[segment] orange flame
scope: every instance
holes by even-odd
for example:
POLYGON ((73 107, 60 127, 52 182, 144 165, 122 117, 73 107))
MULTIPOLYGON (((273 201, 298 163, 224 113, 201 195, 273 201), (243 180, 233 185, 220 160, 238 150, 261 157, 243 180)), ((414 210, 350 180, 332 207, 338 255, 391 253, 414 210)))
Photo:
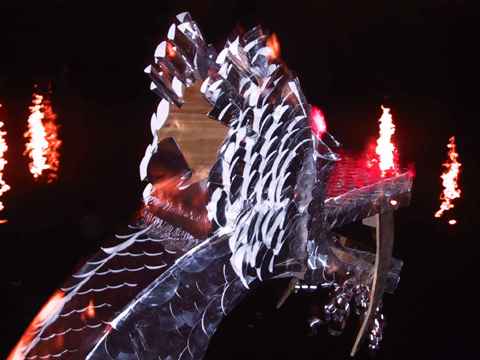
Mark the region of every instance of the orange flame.
POLYGON ((87 316, 91 318, 95 317, 95 309, 93 300, 90 300, 87 310, 87 316))
POLYGON ((96 313, 93 299, 91 299, 87 307, 83 313, 81 315, 81 319, 84 321, 88 320, 86 319, 91 319, 95 317, 96 315, 96 313))
POLYGON ((167 43, 167 56, 171 59, 175 58, 176 56, 176 48, 172 43, 168 42, 167 43))
POLYGON ((380 125, 379 128, 379 137, 377 140, 377 145, 375 151, 379 158, 379 167, 383 177, 390 171, 396 171, 397 169, 395 162, 395 154, 396 148, 392 141, 392 137, 395 132, 395 127, 392 116, 390 112, 390 108, 384 107, 383 105, 381 106, 383 113, 379 120, 380 125))
MULTIPOLYGON (((3 171, 7 162, 4 158, 4 154, 8 149, 8 147, 6 141, 4 137, 7 134, 6 131, 3 131, 2 128, 4 124, 1 120, 0 123, 0 198, 6 191, 10 190, 10 186, 7 184, 3 178, 3 171)), ((4 210, 4 205, 0 200, 0 211, 4 210)), ((7 221, 5 220, 0 220, 0 224, 4 223, 7 221)), ((0 105, 0 109, 2 107, 1 103, 0 105)))
POLYGON ((40 95, 34 93, 33 98, 33 105, 29 107, 31 113, 28 119, 28 131, 23 135, 29 139, 25 152, 31 159, 29 166, 30 171, 35 179, 40 177, 44 170, 49 170, 47 177, 47 182, 51 182, 57 178, 57 173, 59 166, 59 148, 62 142, 58 138, 58 126, 55 122, 57 116, 52 110, 50 102, 40 95))
MULTIPOLYGON (((458 185, 458 181, 461 164, 458 160, 459 155, 456 151, 455 137, 453 135, 449 140, 447 147, 449 149, 447 162, 442 165, 447 169, 441 176, 442 182, 444 189, 440 196, 441 204, 439 209, 434 216, 438 218, 442 216, 444 212, 454 207, 453 200, 461 196, 461 191, 458 185)), ((457 222, 450 220, 449 224, 453 225, 457 222)))
POLYGON ((272 61, 278 59, 280 56, 280 43, 276 34, 272 33, 267 39, 266 44, 270 51, 269 59, 272 61))

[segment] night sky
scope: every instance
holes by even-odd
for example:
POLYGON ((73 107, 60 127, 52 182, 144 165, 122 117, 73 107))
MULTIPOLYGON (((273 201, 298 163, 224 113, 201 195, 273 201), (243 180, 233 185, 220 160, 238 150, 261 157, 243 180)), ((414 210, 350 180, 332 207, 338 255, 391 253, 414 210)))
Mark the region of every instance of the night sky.
MULTIPOLYGON (((479 331, 470 329, 476 315, 478 272, 475 229, 479 224, 478 180, 479 176, 475 106, 478 102, 478 84, 473 84, 474 62, 472 55, 479 41, 474 38, 475 13, 466 1, 344 1, 294 1, 290 2, 202 1, 108 2, 38 1, 2 1, 0 5, 0 100, 9 148, 5 178, 12 188, 2 199, 6 208, 0 217, 10 221, 0 226, 0 293, 4 302, 0 325, 0 358, 4 358, 48 296, 69 276, 74 268, 99 247, 103 239, 117 232, 130 220, 140 205, 142 187, 137 166, 150 139, 149 120, 157 101, 143 72, 176 13, 189 10, 209 41, 220 48, 233 28, 247 29, 258 23, 275 32, 281 41, 282 58, 297 73, 308 101, 321 107, 326 113, 329 130, 348 150, 361 151, 376 132, 381 103, 390 105, 397 125, 396 139, 403 165, 415 164, 416 175, 411 206, 396 212, 395 256, 405 262, 399 287, 394 295, 386 295, 384 308, 388 324, 378 359, 431 359, 472 358, 480 356, 473 343, 479 331), (23 136, 34 84, 52 88, 52 103, 61 125, 62 153, 58 183, 50 184, 34 182, 28 172, 23 136), (439 204, 441 163, 446 159, 446 145, 451 135, 456 135, 462 170, 461 179, 462 197, 450 215, 459 220, 455 227, 432 217, 439 204)), ((355 320, 341 337, 330 337, 324 328, 317 337, 309 336, 306 322, 310 309, 321 300, 310 296, 293 296, 281 310, 273 309, 285 283, 278 280, 262 287, 226 319, 213 339, 206 359, 346 359, 355 333, 355 320)), ((364 350, 357 358, 369 358, 364 350)))

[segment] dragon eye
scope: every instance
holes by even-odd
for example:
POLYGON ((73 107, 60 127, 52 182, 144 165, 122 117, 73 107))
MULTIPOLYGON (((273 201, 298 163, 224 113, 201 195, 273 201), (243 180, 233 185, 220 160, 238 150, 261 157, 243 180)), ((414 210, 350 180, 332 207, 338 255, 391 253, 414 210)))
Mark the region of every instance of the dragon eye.
POLYGON ((326 132, 327 131, 327 127, 324 114, 323 113, 318 107, 312 106, 311 108, 309 120, 309 124, 312 132, 318 140, 322 140, 321 139, 326 132))

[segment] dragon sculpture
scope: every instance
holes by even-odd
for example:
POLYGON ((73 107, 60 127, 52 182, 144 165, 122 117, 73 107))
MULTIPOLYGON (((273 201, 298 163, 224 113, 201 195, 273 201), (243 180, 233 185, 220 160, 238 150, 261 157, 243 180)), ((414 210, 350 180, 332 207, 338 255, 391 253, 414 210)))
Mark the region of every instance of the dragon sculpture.
MULTIPOLYGON (((370 348, 376 348, 382 336, 381 298, 384 291, 392 291, 398 282, 401 262, 391 258, 392 239, 377 243, 377 255, 346 247, 334 230, 341 225, 391 211, 391 199, 395 197, 399 206, 408 204, 412 178, 407 172, 387 179, 367 179, 359 186, 340 181, 355 173, 340 154, 338 142, 318 124, 295 76, 283 63, 272 58, 267 42, 269 34, 259 27, 232 38, 219 53, 206 42, 199 29, 188 13, 181 13, 168 31, 167 39, 156 47, 153 63, 145 69, 151 80, 151 89, 162 98, 150 121, 153 138, 140 165, 140 178, 146 185, 143 195, 144 204, 129 234, 111 239, 71 277, 63 287, 54 294, 28 327, 8 359, 201 359, 205 354, 209 341, 221 321, 252 289, 268 279, 290 277, 292 281, 280 303, 296 288, 324 287, 331 289, 332 301, 326 305, 322 322, 328 322, 332 332, 341 332, 353 307, 361 315, 361 326, 352 354, 363 340, 368 339, 370 348), (184 90, 200 80, 201 92, 211 106, 209 117, 226 125, 228 132, 207 177, 193 182, 192 172, 174 139, 169 137, 159 141, 158 132, 166 122, 172 106, 181 107, 184 102, 184 90)), ((387 216, 382 222, 392 220, 387 216)))

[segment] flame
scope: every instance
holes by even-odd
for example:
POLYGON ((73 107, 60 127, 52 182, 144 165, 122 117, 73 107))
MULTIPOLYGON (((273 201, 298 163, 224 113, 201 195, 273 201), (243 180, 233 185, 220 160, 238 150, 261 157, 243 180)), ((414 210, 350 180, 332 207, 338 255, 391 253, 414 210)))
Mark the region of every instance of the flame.
POLYGON ((267 39, 266 44, 270 51, 269 58, 271 61, 279 58, 281 50, 280 49, 280 43, 276 34, 272 33, 267 39))
POLYGON ((59 148, 62 142, 58 138, 58 126, 55 122, 56 118, 56 114, 52 110, 50 102, 40 95, 34 93, 33 98, 33 105, 29 107, 31 113, 28 119, 28 131, 23 135, 30 140, 26 144, 25 154, 29 156, 31 160, 29 168, 34 178, 40 177, 45 170, 49 170, 47 177, 47 182, 51 182, 57 178, 57 173, 59 166, 59 148))
MULTIPOLYGON (((10 190, 10 186, 7 184, 3 178, 3 171, 7 162, 4 157, 4 153, 8 150, 8 147, 6 141, 4 137, 7 135, 6 131, 3 131, 2 128, 4 124, 1 120, 0 123, 0 198, 6 191, 10 190)), ((0 210, 1 212, 4 208, 3 204, 0 200, 0 210)), ((4 223, 7 221, 5 220, 0 220, 0 224, 4 223)), ((2 107, 1 103, 0 105, 0 109, 2 107)))
POLYGON ((379 128, 379 136, 377 140, 377 145, 375 151, 378 156, 378 164, 381 171, 382 177, 391 171, 396 172, 397 168, 395 161, 395 154, 396 150, 395 146, 392 142, 392 137, 395 132, 395 127, 392 116, 390 112, 390 108, 384 107, 383 105, 381 106, 383 113, 379 120, 380 125, 379 128))
POLYGON ((28 125, 29 129, 23 136, 28 137, 31 139, 26 145, 26 151, 32 160, 32 161, 29 165, 30 171, 33 175, 36 178, 42 174, 43 170, 48 169, 45 154, 48 147, 48 142, 46 139, 46 133, 43 124, 44 113, 41 111, 43 107, 42 105, 43 97, 40 95, 34 94, 33 105, 29 107, 31 113, 28 119, 28 125))
POLYGON ((312 106, 310 113, 310 127, 313 134, 320 140, 327 130, 327 127, 325 117, 323 113, 318 107, 312 106))
POLYGON ((38 333, 38 329, 43 326, 45 322, 60 312, 64 304, 64 293, 58 289, 42 308, 30 324, 15 347, 8 356, 7 360, 21 360, 25 359, 26 352, 30 351, 28 348, 32 341, 38 333))
MULTIPOLYGON (((458 186, 458 181, 461 164, 458 160, 458 154, 456 151, 455 136, 450 137, 447 147, 448 149, 448 160, 443 165, 446 169, 441 176, 442 182, 444 189, 440 196, 441 204, 439 209, 434 216, 438 218, 442 216, 444 212, 454 207, 453 200, 461 196, 461 191, 458 186)), ((449 224, 453 225, 457 222, 450 220, 449 224)))

